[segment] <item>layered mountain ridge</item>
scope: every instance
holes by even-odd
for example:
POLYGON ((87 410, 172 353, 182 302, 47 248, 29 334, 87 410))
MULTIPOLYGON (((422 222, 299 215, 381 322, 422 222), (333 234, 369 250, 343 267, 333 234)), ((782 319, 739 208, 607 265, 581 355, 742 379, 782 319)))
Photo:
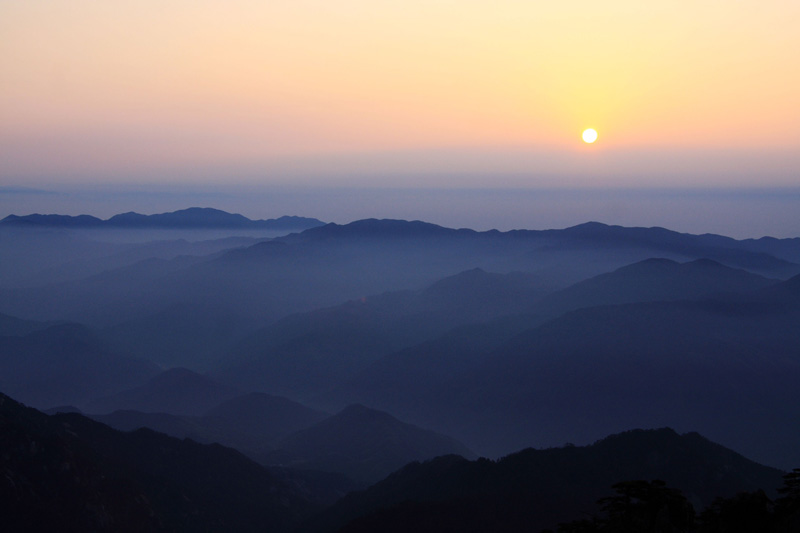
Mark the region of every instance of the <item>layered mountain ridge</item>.
MULTIPOLYGON (((220 500, 212 514, 200 512, 202 480, 168 478, 189 454, 216 463, 207 450, 231 446, 245 462, 230 467, 246 478, 263 466, 296 514, 270 529, 293 528, 320 506, 357 487, 367 491, 342 502, 358 502, 333 522, 306 523, 347 531, 438 530, 509 530, 547 527, 597 508, 591 503, 620 481, 672 495, 656 478, 678 488, 698 511, 723 484, 749 491, 777 487, 776 481, 743 482, 757 470, 704 442, 698 433, 772 467, 789 468, 800 464, 800 395, 800 239, 744 239, 588 223, 560 230, 472 231, 413 221, 377 219, 322 225, 289 235, 257 230, 234 215, 212 210, 186 210, 183 222, 132 214, 115 217, 119 232, 83 226, 85 219, 0 226, 0 390, 36 407, 72 412, 47 419, 31 414, 34 427, 53 427, 55 462, 34 453, 47 439, 21 439, 27 462, 12 464, 17 488, 46 481, 52 465, 76 452, 89 462, 75 467, 87 481, 97 472, 109 479, 123 471, 123 485, 96 485, 119 491, 122 499, 102 501, 97 491, 73 487, 87 501, 120 513, 120 501, 133 501, 130 512, 156 521, 131 521, 142 530, 168 524, 253 525, 228 513, 241 502, 220 500), (149 479, 129 475, 137 449, 158 459, 158 466, 138 465, 149 479), (177 496, 186 482, 200 484, 187 492, 188 502, 154 503, 177 496), (224 231, 194 231, 192 224, 229 224, 224 231), (79 415, 80 411, 127 433, 113 433, 79 415), (166 489, 156 498, 146 488, 157 477, 166 489), (177 234, 198 240, 147 241, 177 234), (628 435, 627 429, 674 427, 628 435), (590 486, 577 503, 568 494, 590 486), (158 224, 186 224, 173 233, 158 224), (587 445, 610 433, 622 436, 587 445), (122 467, 114 448, 127 454, 122 467), (494 458, 471 461, 474 453, 494 458)), ((260 516, 262 530, 276 517, 260 516)), ((81 522, 86 530, 102 518, 81 522)))

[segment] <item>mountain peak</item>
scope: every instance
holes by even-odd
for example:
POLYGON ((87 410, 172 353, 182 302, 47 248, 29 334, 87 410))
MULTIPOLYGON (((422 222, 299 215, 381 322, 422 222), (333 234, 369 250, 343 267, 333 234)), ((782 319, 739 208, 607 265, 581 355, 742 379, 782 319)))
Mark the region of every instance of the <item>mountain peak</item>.
POLYGON ((395 239, 402 238, 425 238, 465 234, 476 234, 475 230, 457 230, 417 220, 411 221, 395 219, 376 219, 372 218, 354 221, 343 225, 332 223, 305 231, 301 234, 303 239, 318 238, 378 238, 382 239, 389 238, 395 239))
POLYGON ((607 224, 595 221, 590 221, 583 223, 579 224, 566 228, 565 231, 574 231, 595 230, 599 230, 614 227, 607 224))
POLYGON ((698 267, 709 268, 730 268, 717 261, 711 259, 705 258, 700 258, 695 260, 685 263, 686 266, 698 267))
POLYGON ((464 445, 447 436, 400 421, 390 414, 358 404, 351 404, 335 415, 291 435, 281 442, 282 449, 293 457, 295 466, 333 472, 344 473, 362 484, 371 484, 410 462, 448 454, 473 455, 464 445))
POLYGON ((390 420, 400 423, 397 419, 390 414, 385 412, 370 408, 358 403, 347 406, 334 416, 345 418, 354 418, 363 419, 367 417, 374 419, 390 420))
POLYGON ((157 376, 153 378, 152 382, 171 383, 178 381, 187 381, 208 382, 210 383, 214 381, 201 375, 185 367, 174 367, 164 371, 157 376))
POLYGON ((676 261, 670 259, 664 258, 648 258, 634 264, 648 265, 652 265, 667 266, 665 265, 674 266, 681 264, 676 261))
POLYGON ((114 216, 107 221, 107 225, 119 227, 179 228, 225 228, 244 227, 250 225, 254 222, 241 215, 228 213, 224 211, 212 208, 193 207, 164 214, 144 215, 132 212, 114 216))

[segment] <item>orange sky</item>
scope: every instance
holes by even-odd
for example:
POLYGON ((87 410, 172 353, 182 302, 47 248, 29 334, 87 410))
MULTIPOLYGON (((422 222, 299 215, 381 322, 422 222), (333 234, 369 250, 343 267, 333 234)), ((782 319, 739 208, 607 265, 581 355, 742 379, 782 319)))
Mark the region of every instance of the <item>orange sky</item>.
POLYGON ((581 185, 599 177, 609 184, 797 185, 800 160, 800 1, 585 1, 535 2, 519 0, 476 1, 256 0, 6 0, 0 6, 0 185, 77 180, 180 181, 229 179, 358 184, 358 176, 383 177, 381 183, 398 186, 396 175, 414 176, 413 185, 424 184, 433 175, 438 186, 556 184, 581 185), (579 134, 586 126, 596 128, 601 137, 593 147, 582 144, 579 134), (468 172, 474 176, 461 183, 451 175, 468 172), (494 174, 515 175, 499 180, 482 177, 494 174))

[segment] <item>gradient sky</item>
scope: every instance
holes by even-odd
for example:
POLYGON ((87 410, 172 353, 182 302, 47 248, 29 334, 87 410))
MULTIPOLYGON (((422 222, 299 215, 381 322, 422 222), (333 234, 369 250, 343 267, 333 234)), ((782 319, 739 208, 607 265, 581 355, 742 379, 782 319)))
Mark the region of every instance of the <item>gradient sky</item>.
POLYGON ((239 183, 463 187, 610 186, 797 186, 800 163, 800 2, 752 0, 643 2, 639 0, 533 2, 529 0, 453 1, 300 0, 267 2, 254 0, 1 0, 0 17, 0 186, 23 186, 91 182, 208 184, 227 179, 239 183), (580 132, 588 126, 597 129, 601 138, 592 146, 581 143, 580 132))

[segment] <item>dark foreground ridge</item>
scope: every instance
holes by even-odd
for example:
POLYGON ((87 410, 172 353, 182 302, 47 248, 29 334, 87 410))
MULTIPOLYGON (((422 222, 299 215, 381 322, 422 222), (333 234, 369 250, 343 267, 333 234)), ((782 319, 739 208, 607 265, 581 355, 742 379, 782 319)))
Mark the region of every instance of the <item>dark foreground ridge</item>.
POLYGON ((0 513, 5 531, 277 531, 290 531, 296 523, 319 508, 307 487, 314 485, 305 478, 268 470, 233 450, 219 445, 202 445, 188 439, 181 440, 145 429, 122 433, 75 413, 48 416, 0 394, 0 471, 4 472, 0 485, 0 513))
POLYGON ((623 480, 658 479, 681 490, 690 504, 699 509, 711 504, 717 497, 730 497, 740 492, 776 488, 781 485, 781 472, 755 463, 694 433, 681 435, 667 428, 656 430, 635 430, 612 436, 585 447, 568 446, 544 450, 528 449, 508 456, 496 462, 485 459, 470 461, 457 456, 446 456, 422 463, 412 463, 381 482, 364 491, 350 494, 308 524, 306 531, 387 532, 491 531, 496 532, 538 531, 572 519, 590 516, 597 512, 596 500, 609 494, 611 486, 623 480))
MULTIPOLYGON (((0 516, 7 531, 336 531, 502 532, 537 531, 579 518, 558 531, 680 531, 684 532, 761 531, 780 533, 797 530, 800 505, 800 469, 785 476, 781 490, 781 471, 757 464, 694 433, 680 435, 670 429, 630 431, 603 439, 590 446, 524 450, 496 461, 447 455, 423 463, 413 462, 364 491, 351 493, 322 511, 348 487, 337 476, 263 467, 230 448, 177 439, 146 429, 123 433, 75 413, 46 415, 0 394, 0 516), (621 520, 651 520, 632 529, 614 529, 621 520), (746 529, 721 527, 733 517, 746 529), (612 484, 618 495, 594 502, 610 493, 612 484)), ((365 408, 355 405, 342 415, 364 414, 365 408)), ((383 413, 367 413, 385 420, 383 413)))

